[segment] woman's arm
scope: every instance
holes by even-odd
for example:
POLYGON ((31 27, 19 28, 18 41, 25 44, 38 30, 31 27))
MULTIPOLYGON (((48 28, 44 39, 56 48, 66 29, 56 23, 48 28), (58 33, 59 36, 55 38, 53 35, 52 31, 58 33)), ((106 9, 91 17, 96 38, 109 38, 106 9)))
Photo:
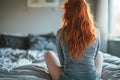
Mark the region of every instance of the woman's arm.
POLYGON ((103 63, 103 56, 102 52, 98 51, 98 52, 95 59, 95 66, 96 70, 98 73, 101 78, 102 69, 103 63))

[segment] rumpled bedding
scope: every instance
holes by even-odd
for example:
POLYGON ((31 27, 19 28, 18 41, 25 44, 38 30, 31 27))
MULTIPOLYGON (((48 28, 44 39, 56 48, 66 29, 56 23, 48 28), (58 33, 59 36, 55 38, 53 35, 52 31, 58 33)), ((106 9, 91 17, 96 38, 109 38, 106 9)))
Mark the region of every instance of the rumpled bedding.
POLYGON ((36 50, 25 50, 15 49, 7 48, 4 48, 0 49, 0 80, 50 80, 50 76, 49 76, 47 71, 48 71, 46 66, 44 58, 45 50, 40 51, 36 50))
POLYGON ((12 70, 11 70, 8 72, 5 70, 1 68, 0 69, 0 80, 51 80, 51 79, 48 73, 47 74, 44 70, 40 70, 43 69, 39 66, 37 66, 33 65, 35 66, 31 65, 28 65, 24 66, 18 67, 12 70))
POLYGON ((103 53, 104 60, 102 74, 102 80, 120 80, 120 58, 117 57, 109 54, 107 53, 103 53))
MULTIPOLYGON (((44 50, 40 51, 36 50, 22 50, 18 49, 4 48, 0 48, 0 80, 51 80, 51 79, 48 73, 48 70, 46 66, 44 56, 46 51, 44 50)), ((120 58, 114 56, 107 53, 103 53, 104 59, 102 75, 102 80, 120 80, 120 58)))

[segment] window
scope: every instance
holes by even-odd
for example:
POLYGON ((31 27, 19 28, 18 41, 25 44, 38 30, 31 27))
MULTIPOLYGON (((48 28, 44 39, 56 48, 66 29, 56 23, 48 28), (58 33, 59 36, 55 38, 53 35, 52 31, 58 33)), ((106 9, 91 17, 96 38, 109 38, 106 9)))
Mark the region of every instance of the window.
POLYGON ((113 36, 117 36, 118 37, 118 36, 120 37, 120 0, 111 0, 111 5, 110 6, 111 7, 110 9, 112 14, 110 15, 111 18, 110 19, 111 20, 111 23, 110 24, 112 24, 112 26, 111 26, 111 33, 113 36), (111 6, 112 6, 112 7, 111 6), (111 9, 112 9, 112 10, 111 9))

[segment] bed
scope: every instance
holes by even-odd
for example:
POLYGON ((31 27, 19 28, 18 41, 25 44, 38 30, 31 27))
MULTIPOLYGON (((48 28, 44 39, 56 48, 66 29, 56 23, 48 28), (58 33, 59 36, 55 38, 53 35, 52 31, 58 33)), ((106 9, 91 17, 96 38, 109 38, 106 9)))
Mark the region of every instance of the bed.
POLYGON ((4 48, 0 49, 0 80, 50 80, 50 77, 48 73, 44 58, 44 49, 43 51, 33 50, 22 50, 18 49, 6 48, 2 49, 4 48))
MULTIPOLYGON (((54 33, 48 33, 50 34, 40 35, 36 35, 30 34, 26 36, 18 36, 14 35, 2 34, 0 36, 0 80, 51 80, 48 70, 46 66, 45 59, 44 60, 44 55, 46 51, 46 50, 50 50, 54 52, 56 55, 56 48, 55 37, 54 33)), ((103 53, 104 57, 103 69, 102 74, 102 80, 120 80, 120 58, 117 57, 109 54, 107 53, 103 53)))
POLYGON ((1 34, 0 37, 0 80, 51 80, 50 76, 49 76, 45 61, 44 56, 46 50, 50 50, 56 52, 56 48, 55 37, 54 33, 48 33, 50 34, 41 35, 29 34, 26 36, 21 35, 17 35, 1 34))
POLYGON ((104 59, 103 67, 102 74, 102 79, 105 80, 120 80, 120 58, 109 54, 107 53, 103 53, 104 59))

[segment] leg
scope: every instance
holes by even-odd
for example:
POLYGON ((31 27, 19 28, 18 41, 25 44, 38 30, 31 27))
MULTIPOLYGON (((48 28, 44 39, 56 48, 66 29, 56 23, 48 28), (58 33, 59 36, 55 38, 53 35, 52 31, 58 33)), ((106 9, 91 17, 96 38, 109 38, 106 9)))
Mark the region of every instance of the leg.
POLYGON ((53 53, 49 51, 49 52, 46 53, 45 58, 48 69, 49 72, 52 79, 53 80, 58 80, 60 76, 62 68, 60 67, 60 63, 56 55, 53 53))

